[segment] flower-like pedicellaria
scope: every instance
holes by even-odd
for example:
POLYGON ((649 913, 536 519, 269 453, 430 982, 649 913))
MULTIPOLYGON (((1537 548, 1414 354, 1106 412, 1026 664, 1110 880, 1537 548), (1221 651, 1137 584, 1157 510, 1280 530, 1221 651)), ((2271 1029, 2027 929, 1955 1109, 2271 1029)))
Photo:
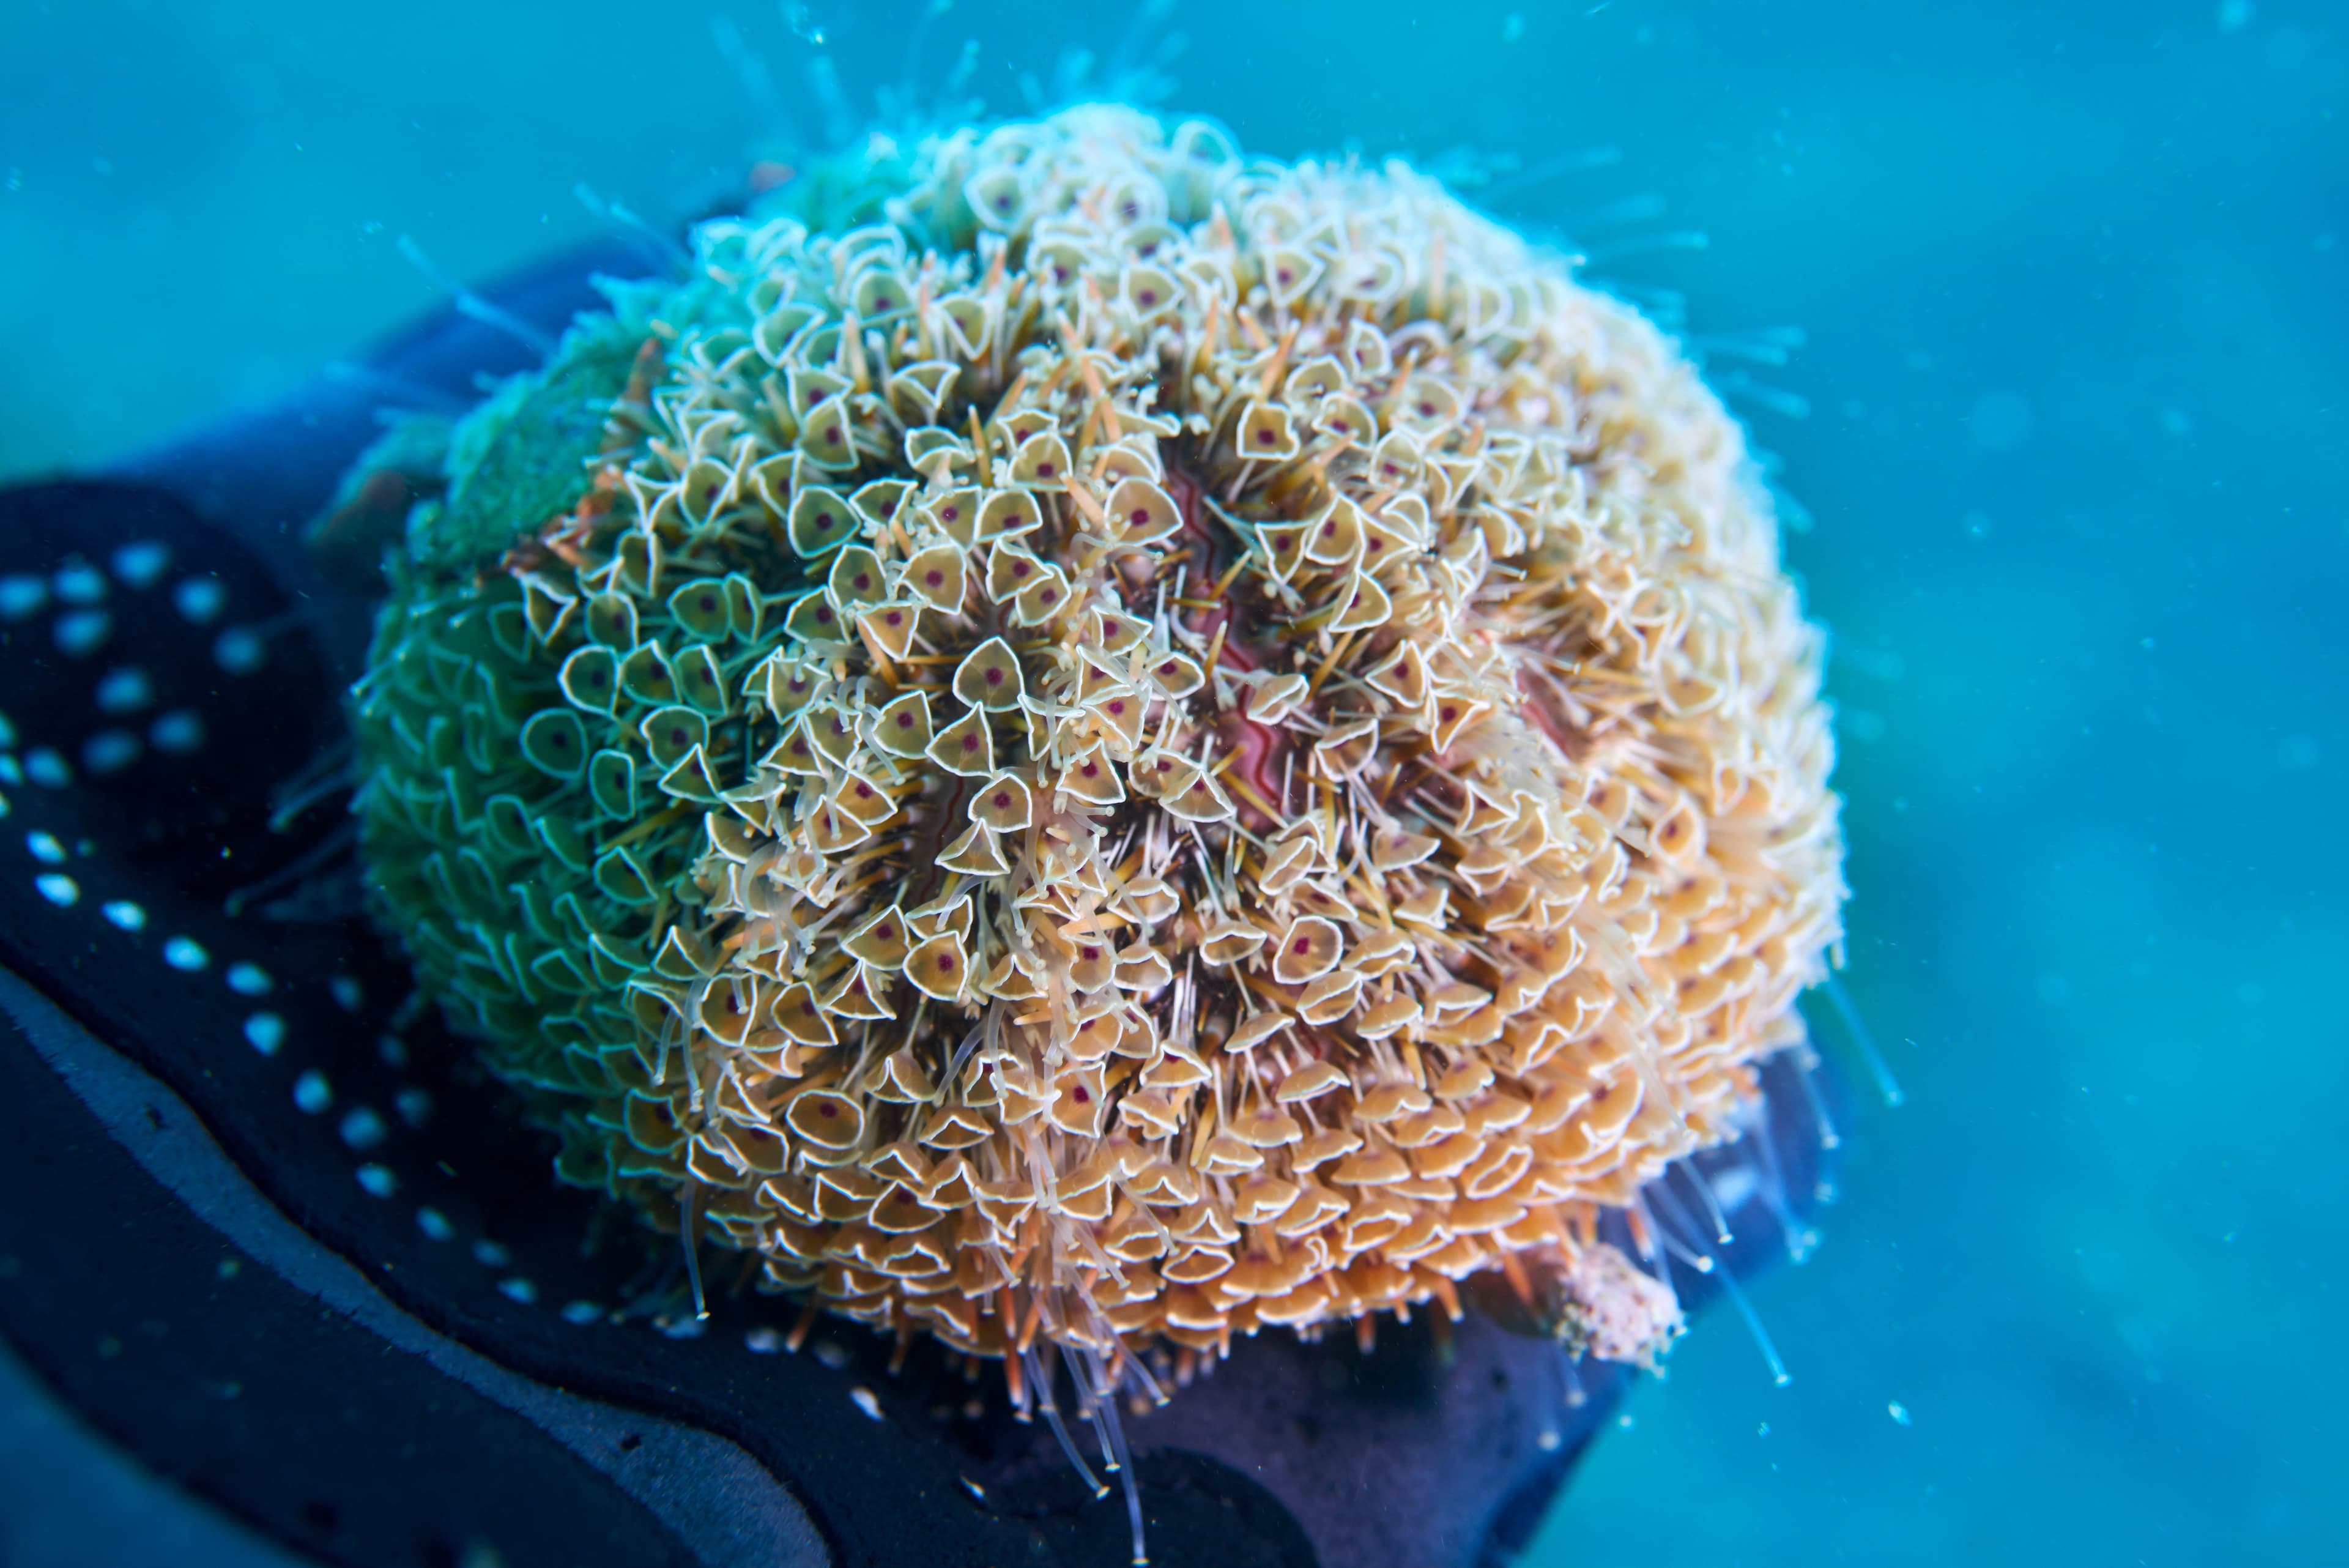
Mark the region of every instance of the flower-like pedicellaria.
POLYGON ((1440 1303, 1476 1271, 1538 1277, 1564 1333, 1604 1355, 1647 1360, 1679 1327, 1668 1296, 1598 1234, 1671 1160, 1735 1136, 1839 929, 1841 852, 1816 657, 1737 427, 1655 327, 1409 168, 1242 161, 1212 128, 1096 108, 853 155, 862 207, 826 223, 814 199, 699 227, 688 282, 630 286, 456 431, 446 498, 418 509, 356 706, 369 881, 430 990, 561 1142, 560 1174, 757 1259, 762 1286, 986 1357, 1048 1343, 1104 1359, 1440 1303))

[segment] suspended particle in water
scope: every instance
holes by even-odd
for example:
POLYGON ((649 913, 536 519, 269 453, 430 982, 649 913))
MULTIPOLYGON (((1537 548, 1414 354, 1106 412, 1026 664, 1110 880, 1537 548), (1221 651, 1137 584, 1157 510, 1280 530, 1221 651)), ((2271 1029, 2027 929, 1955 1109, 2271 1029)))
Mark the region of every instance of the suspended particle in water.
POLYGON ((793 0, 787 0, 781 9, 786 25, 798 38, 814 47, 822 47, 827 43, 825 29, 813 16, 809 7, 793 0))

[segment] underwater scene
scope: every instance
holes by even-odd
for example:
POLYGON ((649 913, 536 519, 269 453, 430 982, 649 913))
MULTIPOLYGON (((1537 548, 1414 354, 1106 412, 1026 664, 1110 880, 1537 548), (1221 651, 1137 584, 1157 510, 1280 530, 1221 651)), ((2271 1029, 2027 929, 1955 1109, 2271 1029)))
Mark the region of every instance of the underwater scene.
POLYGON ((0 1565, 1277 1564, 1280 1567, 2312 1563, 2349 1559, 2343 1267, 2318 1219, 2340 1187, 2344 1020, 2349 529, 2349 36, 2314 0, 1818 5, 741 0, 678 6, 0 0, 0 1565))

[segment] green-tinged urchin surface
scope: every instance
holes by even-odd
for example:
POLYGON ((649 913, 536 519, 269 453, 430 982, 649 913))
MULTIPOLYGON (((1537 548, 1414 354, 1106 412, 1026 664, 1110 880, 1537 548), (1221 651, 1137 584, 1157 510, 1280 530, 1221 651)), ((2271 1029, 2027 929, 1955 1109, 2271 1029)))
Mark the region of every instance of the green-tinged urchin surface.
POLYGON ((1736 426, 1657 330, 1407 167, 1247 161, 1213 129, 1100 107, 924 140, 812 179, 814 203, 701 226, 689 282, 629 290, 456 432, 446 501, 419 507, 357 701, 363 845, 381 908, 429 990, 562 1142, 560 1175, 758 1259, 762 1285, 988 1356, 1050 1341, 1102 1357, 1454 1299, 1464 1276, 1497 1270, 1579 1347, 1647 1361, 1678 1331, 1671 1295, 1597 1235, 1671 1161, 1749 1126, 1756 1060, 1796 1036, 1793 1002, 1838 934, 1841 856, 1815 633, 1802 619, 1736 426), (875 216, 845 233, 812 228, 808 214, 849 207, 875 216))

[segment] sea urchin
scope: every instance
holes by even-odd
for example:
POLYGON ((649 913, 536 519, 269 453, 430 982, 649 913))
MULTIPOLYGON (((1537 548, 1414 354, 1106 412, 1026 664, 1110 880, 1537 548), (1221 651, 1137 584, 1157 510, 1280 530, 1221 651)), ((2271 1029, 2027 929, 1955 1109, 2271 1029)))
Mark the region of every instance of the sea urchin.
POLYGON ((1409 168, 1243 161, 1215 129, 1102 107, 858 152, 812 190, 862 192, 848 221, 781 192, 763 215, 702 224, 686 283, 628 287, 457 431, 447 494, 415 514, 356 705, 368 881, 429 989, 562 1143, 561 1176, 632 1202, 652 1224, 755 1254, 763 1286, 989 1358, 1057 1344, 1113 1384, 1145 1346, 1218 1347, 1268 1323, 1304 1328, 1455 1298, 1455 1281, 1497 1269, 1580 1349, 1646 1361, 1678 1330, 1669 1293, 1599 1239, 1599 1220, 1675 1158, 1736 1135, 1761 1057, 1798 1037, 1793 1004, 1838 934, 1841 852, 1816 657, 1737 427, 1657 329, 1409 168))

